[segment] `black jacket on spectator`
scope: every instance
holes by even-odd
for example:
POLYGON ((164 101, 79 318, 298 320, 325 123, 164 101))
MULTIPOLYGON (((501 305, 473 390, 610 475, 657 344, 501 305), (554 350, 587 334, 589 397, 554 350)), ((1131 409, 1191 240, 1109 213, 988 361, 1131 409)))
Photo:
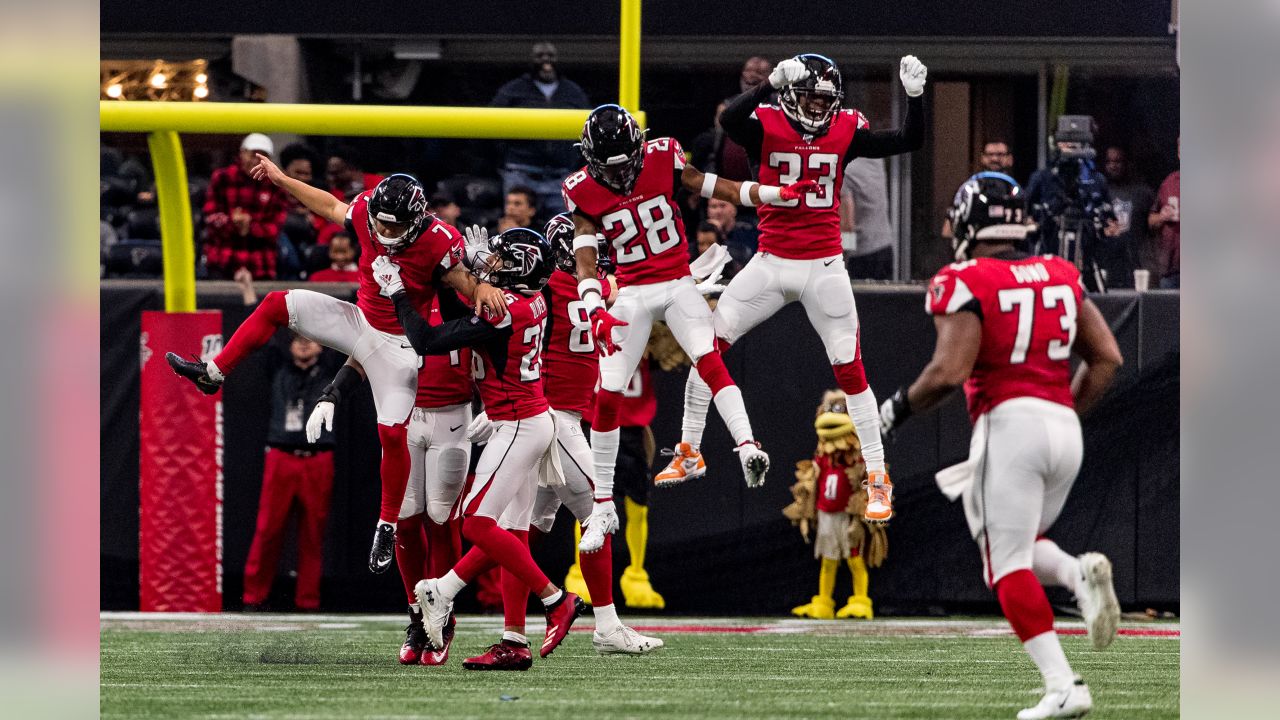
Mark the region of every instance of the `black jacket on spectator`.
MULTIPOLYGON (((578 84, 561 76, 558 80, 558 85, 549 100, 536 85, 532 75, 527 73, 518 78, 507 82, 500 88, 490 104, 494 107, 525 108, 592 108, 586 93, 578 84)), ((509 165, 524 165, 542 168, 560 169, 575 168, 582 164, 580 156, 569 141, 509 141, 505 146, 504 164, 509 165)))
POLYGON ((329 350, 323 351, 315 364, 304 370, 295 365, 285 343, 284 350, 277 355, 279 365, 275 371, 272 383, 271 412, 267 441, 268 446, 288 450, 307 450, 312 451, 333 449, 334 441, 332 432, 324 429, 318 443, 312 444, 306 443, 305 424, 324 389, 333 377, 344 358, 329 350))

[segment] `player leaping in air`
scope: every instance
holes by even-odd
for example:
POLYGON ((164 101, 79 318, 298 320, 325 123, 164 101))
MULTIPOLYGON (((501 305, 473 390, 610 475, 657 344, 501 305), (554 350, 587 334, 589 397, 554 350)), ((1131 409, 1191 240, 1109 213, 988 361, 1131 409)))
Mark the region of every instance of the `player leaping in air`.
POLYGON ((685 165, 683 150, 672 137, 647 141, 635 118, 618 105, 602 105, 591 112, 581 135, 581 151, 587 166, 566 178, 561 189, 575 225, 574 253, 577 261, 578 291, 591 322, 594 339, 601 352, 600 385, 591 435, 597 504, 585 527, 580 549, 590 553, 600 548, 605 535, 617 531, 618 519, 612 499, 615 468, 620 439, 619 416, 622 393, 644 353, 653 322, 665 320, 679 344, 692 359, 696 372, 689 373, 701 377, 734 439, 748 487, 762 484, 770 462, 755 440, 743 401, 717 350, 710 308, 690 275, 688 248, 676 194, 681 187, 703 195, 748 205, 791 202, 814 187, 814 183, 788 181, 785 187, 727 181, 685 165), (597 233, 611 246, 619 292, 611 313, 604 308, 599 277, 597 233))
POLYGON ((1046 693, 1038 704, 1017 713, 1019 720, 1080 717, 1093 705, 1088 687, 1073 673, 1053 628, 1054 614, 1042 585, 1063 586, 1075 593, 1094 648, 1103 649, 1116 637, 1119 612, 1108 559, 1096 551, 1072 558, 1044 535, 1061 512, 1082 461, 1082 436, 1078 415, 1087 412, 1102 396, 1123 361, 1116 341, 1097 307, 1084 296, 1079 272, 1073 264, 1054 256, 1030 256, 1014 249, 1026 233, 1019 187, 1005 176, 984 172, 963 185, 952 213, 958 262, 940 270, 930 283, 925 310, 934 317, 937 339, 933 358, 914 383, 897 391, 881 408, 882 425, 888 434, 913 414, 931 409, 963 384, 974 429, 968 462, 955 470, 969 527, 982 553, 985 583, 995 591, 1005 616, 1043 676, 1046 693), (1069 367, 1073 350, 1083 361, 1073 380, 1069 367))
MULTIPOLYGON (((833 61, 819 55, 805 54, 779 62, 766 81, 730 102, 719 120, 727 136, 747 149, 753 168, 762 183, 816 182, 817 187, 799 197, 759 208, 759 251, 730 282, 715 310, 715 332, 721 349, 729 346, 790 302, 800 301, 823 343, 840 389, 845 392, 867 467, 869 497, 865 517, 870 522, 886 522, 892 517, 892 487, 885 469, 875 397, 866 380, 861 357, 858 317, 848 274, 843 264, 838 210, 840 177, 844 167, 855 157, 880 158, 919 149, 923 143, 925 66, 912 55, 901 58, 900 77, 908 98, 904 126, 897 131, 872 131, 861 112, 840 107, 844 95, 841 74, 833 61), (780 105, 769 104, 770 95, 778 91, 780 105)), ((705 467, 699 447, 712 394, 702 376, 691 372, 687 382, 682 439, 669 466, 655 477, 659 486, 678 483, 702 475, 705 467)))
MULTIPOLYGON (((481 283, 462 265, 462 238, 456 230, 427 212, 427 199, 421 184, 414 177, 395 173, 348 204, 326 192, 289 177, 261 153, 251 173, 256 179, 267 179, 286 190, 317 215, 344 226, 359 240, 361 277, 355 305, 318 292, 297 289, 271 292, 229 339, 224 349, 210 361, 186 360, 171 352, 165 357, 176 373, 192 381, 203 393, 212 394, 248 354, 264 344, 283 326, 351 357, 363 368, 372 388, 382 449, 380 514, 369 559, 369 569, 378 574, 389 568, 394 558, 395 530, 412 464, 407 444, 407 423, 417 395, 419 358, 403 335, 392 301, 381 293, 372 271, 375 259, 394 257, 410 300, 423 315, 428 314, 438 286, 449 286, 497 316, 504 315, 507 303, 502 293, 487 283, 481 283)), ((357 373, 347 365, 341 373, 357 373)))

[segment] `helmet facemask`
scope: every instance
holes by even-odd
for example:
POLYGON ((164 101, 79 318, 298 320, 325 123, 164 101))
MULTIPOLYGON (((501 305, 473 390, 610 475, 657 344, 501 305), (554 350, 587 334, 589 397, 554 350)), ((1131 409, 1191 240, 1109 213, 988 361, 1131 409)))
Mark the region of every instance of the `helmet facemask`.
POLYGON ((818 55, 802 55, 797 58, 806 64, 810 71, 809 77, 783 88, 779 97, 781 106, 787 118, 803 132, 816 135, 825 133, 836 114, 840 109, 844 94, 840 72, 831 60, 818 55))
POLYGON ((523 229, 517 229, 491 238, 487 249, 477 251, 472 259, 471 272, 477 279, 497 287, 531 295, 541 291, 550 273, 550 257, 543 257, 543 250, 538 243, 546 244, 536 233, 523 229), (532 234, 537 240, 529 242, 508 237, 512 232, 532 234))
POLYGON ((579 148, 587 167, 588 174, 600 184, 619 194, 627 194, 631 192, 643 167, 645 152, 644 132, 637 125, 633 117, 620 107, 613 105, 604 105, 593 111, 583 129, 579 148))

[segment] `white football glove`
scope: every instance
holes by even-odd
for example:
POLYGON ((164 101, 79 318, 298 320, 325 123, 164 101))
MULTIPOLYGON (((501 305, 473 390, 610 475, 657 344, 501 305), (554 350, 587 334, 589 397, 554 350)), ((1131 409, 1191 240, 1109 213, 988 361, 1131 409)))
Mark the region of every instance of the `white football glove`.
POLYGON ((494 425, 485 412, 480 412, 472 421, 468 426, 466 432, 466 437, 468 441, 477 444, 486 444, 494 432, 494 425))
POLYGON ((909 97, 917 97, 923 94, 928 68, 913 55, 907 55, 900 60, 900 78, 906 93, 909 97))
POLYGON ((321 400, 314 408, 307 421, 305 431, 307 442, 313 444, 318 442, 324 430, 333 431, 334 403, 328 400, 321 400))
POLYGON ((387 297, 392 297, 395 293, 404 289, 398 265, 384 255, 379 255, 371 264, 372 272, 375 280, 381 288, 381 294, 387 297))
POLYGON ((580 551, 586 553, 596 552, 603 547, 605 536, 616 532, 619 527, 619 520, 616 510, 615 503, 611 500, 595 503, 591 514, 583 526, 583 532, 579 547, 580 551))
POLYGON ((708 282, 698 283, 695 287, 699 293, 705 297, 718 296, 724 293, 726 286, 717 282, 712 282, 708 282))
POLYGON ((770 74, 768 80, 772 87, 779 89, 809 77, 809 70, 804 63, 794 57, 783 60, 776 65, 770 74))

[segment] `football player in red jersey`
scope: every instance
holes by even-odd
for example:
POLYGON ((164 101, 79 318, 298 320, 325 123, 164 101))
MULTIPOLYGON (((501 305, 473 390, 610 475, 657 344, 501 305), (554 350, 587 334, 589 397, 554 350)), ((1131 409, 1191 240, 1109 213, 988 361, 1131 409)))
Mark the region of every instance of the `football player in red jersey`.
MULTIPOLYGON (((224 379, 248 354, 268 341, 278 328, 285 327, 347 355, 364 369, 373 392, 383 453, 381 466, 382 496, 369 562, 371 572, 382 573, 393 563, 396 524, 410 470, 406 425, 415 399, 419 361, 404 338, 392 304, 375 283, 373 263, 393 255, 401 269, 403 282, 415 306, 426 313, 439 285, 447 285, 493 313, 505 313, 505 298, 496 288, 479 282, 461 265, 462 243, 458 231, 429 214, 422 185, 410 175, 398 174, 386 178, 373 189, 360 193, 348 204, 319 189, 285 175, 272 161, 260 154, 251 174, 257 179, 267 179, 286 190, 317 215, 344 226, 360 242, 360 282, 355 305, 318 292, 298 289, 270 292, 211 361, 186 360, 170 352, 165 357, 175 372, 196 384, 207 395, 218 391, 224 379)), ((339 386, 358 380, 357 371, 349 366, 339 373, 339 386)))
MULTIPOLYGON (((892 486, 885 470, 875 397, 865 378, 861 355, 858 317, 848 274, 843 263, 838 211, 840 172, 855 157, 880 158, 919 149, 923 144, 924 121, 923 98, 926 69, 913 55, 902 58, 899 75, 908 97, 905 125, 898 131, 872 131, 860 111, 842 108, 843 90, 841 74, 833 61, 819 55, 805 54, 779 62, 767 80, 730 102, 719 121, 727 136, 746 148, 760 182, 785 184, 802 180, 816 181, 818 187, 799 198, 759 208, 759 251, 729 283, 715 310, 715 334, 723 348, 729 346, 790 302, 800 301, 824 345, 840 389, 845 392, 867 466, 869 501, 864 515, 869 522, 886 522, 892 517, 892 486), (779 105, 768 104, 772 92, 779 91, 779 105)), ((692 372, 687 383, 683 434, 670 466, 658 476, 665 483, 680 482, 686 469, 703 463, 699 448, 711 395, 702 379, 692 372)))
POLYGON ((1082 439, 1078 414, 1088 411, 1102 396, 1123 361, 1116 342, 1098 308, 1085 297, 1077 267, 1056 256, 1029 256, 1014 249, 1026 233, 1020 189, 1006 177, 984 172, 962 186, 953 213, 959 262, 942 269, 930 283, 925 309, 933 316, 938 337, 932 360, 912 386, 898 390, 881 408, 881 424, 889 433, 912 414, 926 411, 963 385, 974 428, 963 493, 967 521, 982 554, 985 582, 994 590, 1005 615, 1043 676, 1046 693, 1037 705, 1017 713, 1020 720, 1081 716, 1092 704, 1088 687, 1074 675, 1053 628, 1053 611, 1041 585, 1062 585, 1075 593, 1095 649, 1105 648, 1115 637, 1120 613, 1107 557, 1093 551, 1074 558, 1043 536, 1058 517, 1081 465, 1082 439), (1072 379, 1069 362, 1073 350, 1084 361, 1072 379))
MULTIPOLYGON (((474 577, 496 565, 520 580, 526 590, 537 594, 546 608, 547 630, 539 654, 546 658, 561 642, 586 605, 576 596, 553 585, 535 564, 529 552, 527 537, 541 467, 558 469, 555 427, 542 386, 542 342, 548 307, 541 291, 553 271, 550 247, 540 233, 517 227, 488 240, 487 250, 477 255, 473 267, 478 277, 506 291, 507 311, 499 320, 487 312, 481 317, 451 319, 434 328, 424 319, 405 292, 395 264, 388 261, 375 268, 375 278, 395 304, 398 318, 413 349, 420 354, 436 354, 467 345, 482 359, 475 379, 494 431, 477 465, 473 486, 461 503, 462 533, 474 547, 442 577, 420 580, 414 591, 424 615, 424 626, 431 649, 444 649, 444 629, 452 611, 453 599, 474 577)), ((488 652, 463 664, 470 669, 523 670, 531 666, 532 656, 523 633, 523 606, 515 625, 510 607, 503 641, 490 647, 488 652)), ((552 471, 546 482, 564 482, 552 471)))
MULTIPOLYGON (((472 355, 468 347, 440 355, 426 355, 418 375, 417 396, 408 426, 407 441, 411 459, 411 470, 397 524, 395 557, 408 598, 410 622, 398 658, 402 664, 442 665, 447 659, 453 625, 446 626, 444 648, 436 650, 428 649, 421 609, 413 590, 421 579, 442 575, 456 563, 461 553, 460 525, 450 516, 465 482, 472 447, 466 436, 466 426, 471 422, 472 376, 472 355)), ((322 395, 306 424, 308 437, 319 437, 326 419, 332 419, 335 407, 321 408, 324 403, 335 406, 348 387, 339 392, 322 395)), ((434 327, 442 322, 438 297, 432 304, 429 324, 434 327)))
MULTIPOLYGON (((598 375, 598 362, 585 305, 577 294, 576 261, 572 247, 575 227, 567 214, 557 215, 548 222, 545 232, 552 249, 556 268, 542 292, 549 309, 543 348, 543 388, 556 424, 556 446, 566 483, 552 486, 539 483, 530 525, 523 529, 550 534, 559 508, 563 503, 581 523, 588 521, 599 497, 595 494, 591 450, 583 433, 583 415, 590 405, 598 375)), ((589 593, 595 621, 592 646, 601 654, 645 654, 664 647, 661 639, 644 636, 621 623, 614 603, 611 536, 606 535, 600 550, 582 554, 582 575, 589 593)), ((521 626, 529 590, 507 571, 503 571, 503 591, 508 631, 521 626)), ((478 442, 487 441, 492 428, 486 417, 477 417, 468 435, 478 442)), ((609 286, 601 282, 607 300, 609 286)))
POLYGON ((710 309, 690 274, 688 248, 676 194, 681 187, 712 197, 749 204, 790 202, 815 186, 809 181, 780 187, 728 181, 685 165, 683 150, 672 137, 646 141, 637 121, 618 105, 602 105, 591 112, 582 132, 581 150, 587 166, 566 178, 561 189, 574 221, 579 297, 585 304, 595 342, 600 349, 600 388, 591 435, 598 501, 591 519, 585 525, 580 548, 584 553, 599 550, 606 535, 619 528, 612 496, 619 439, 619 407, 622 393, 644 352, 653 322, 664 319, 702 377, 712 393, 720 413, 733 436, 748 486, 762 485, 769 459, 756 443, 741 395, 716 349, 710 309), (608 241, 620 290, 610 313, 604 309, 598 272, 598 233, 608 241))

